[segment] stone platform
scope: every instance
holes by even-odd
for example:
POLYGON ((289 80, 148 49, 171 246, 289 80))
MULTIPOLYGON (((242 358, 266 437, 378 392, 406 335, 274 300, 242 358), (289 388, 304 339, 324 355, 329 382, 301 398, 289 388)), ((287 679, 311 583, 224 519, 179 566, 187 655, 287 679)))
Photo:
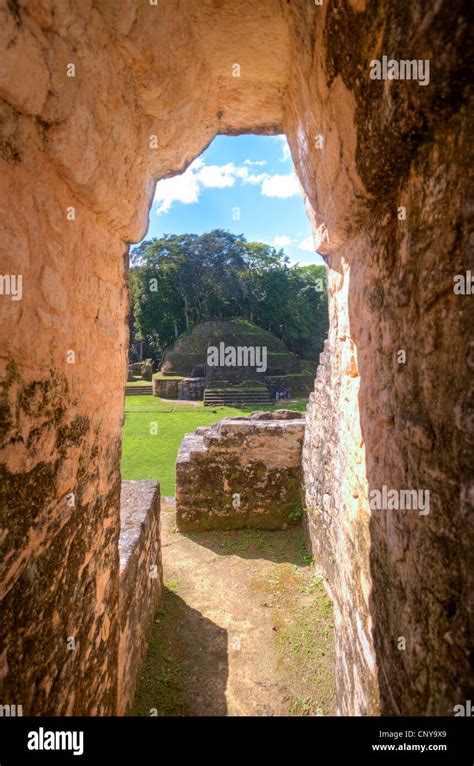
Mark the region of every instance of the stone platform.
POLYGON ((176 466, 176 497, 177 525, 180 531, 251 528, 278 529, 299 522, 301 515, 300 485, 301 479, 301 454, 305 424, 304 416, 300 413, 287 410, 272 412, 256 412, 247 417, 227 418, 209 427, 200 427, 193 433, 185 435, 178 454, 176 466))

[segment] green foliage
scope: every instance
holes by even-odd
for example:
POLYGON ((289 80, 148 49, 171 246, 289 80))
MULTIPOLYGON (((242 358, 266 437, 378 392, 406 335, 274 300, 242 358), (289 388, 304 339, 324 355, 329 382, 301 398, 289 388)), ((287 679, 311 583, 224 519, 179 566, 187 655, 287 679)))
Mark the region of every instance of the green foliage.
POLYGON ((288 518, 291 521, 295 521, 299 520, 302 516, 302 510, 300 506, 297 506, 289 513, 288 518))
POLYGON ((160 362, 165 350, 171 346, 177 337, 197 324, 211 320, 240 316, 264 328, 283 340, 289 349, 301 357, 316 360, 322 349, 328 326, 326 279, 325 266, 290 266, 284 253, 262 243, 248 242, 242 234, 238 236, 223 230, 215 230, 204 234, 166 235, 162 238, 144 242, 132 250, 130 276, 131 308, 130 320, 131 360, 150 355, 160 362))
MULTIPOLYGON (((159 480, 162 495, 169 496, 175 494, 175 462, 179 448, 185 433, 192 432, 199 426, 210 425, 225 417, 244 415, 256 410, 279 410, 281 406, 258 404, 237 408, 228 406, 204 407, 201 402, 197 406, 171 403, 149 395, 127 396, 125 400, 125 421, 123 427, 123 438, 121 472, 122 478, 134 480, 145 479, 159 480), (151 433, 150 423, 157 423, 157 433, 151 433)), ((285 408, 302 412, 306 409, 307 399, 302 399, 295 402, 285 403, 285 408)))

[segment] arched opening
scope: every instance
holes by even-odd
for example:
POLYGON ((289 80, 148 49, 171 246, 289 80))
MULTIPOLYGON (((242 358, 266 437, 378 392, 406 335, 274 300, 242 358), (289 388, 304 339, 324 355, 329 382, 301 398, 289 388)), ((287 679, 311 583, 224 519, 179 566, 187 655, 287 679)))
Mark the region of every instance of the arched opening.
MULTIPOLYGON (((327 332, 326 268, 316 250, 285 136, 218 137, 183 175, 158 183, 145 240, 131 253, 131 362, 125 400, 122 478, 160 481, 163 591, 132 712, 162 715, 324 715, 334 711, 331 604, 306 542, 302 522, 301 467, 304 415, 327 332), (206 454, 211 439, 220 443, 206 454), (223 437, 222 428, 232 433, 230 441, 223 437)), ((128 495, 141 484, 125 480, 126 502, 122 504, 127 540, 135 509, 128 495)))
POLYGON ((187 168, 216 134, 286 134, 301 184, 314 213, 313 227, 329 266, 330 334, 321 371, 316 381, 303 455, 308 526, 315 552, 331 582, 336 616, 336 679, 339 713, 449 714, 469 697, 469 517, 472 495, 469 299, 468 220, 464 205, 469 189, 463 161, 468 152, 467 20, 462 4, 443 2, 428 10, 421 0, 406 5, 348 0, 343 5, 263 0, 257 4, 211 0, 151 4, 121 1, 96 4, 10 4, 2 9, 5 30, 4 65, 0 79, 3 179, 7 193, 2 255, 2 439, 2 485, 6 552, 2 564, 4 648, 1 669, 5 694, 31 714, 103 714, 121 711, 117 669, 120 639, 118 534, 119 530, 121 429, 127 360, 127 264, 129 244, 142 239, 155 182, 187 168), (430 83, 394 77, 371 78, 371 64, 386 53, 431 63, 430 83), (430 492, 430 513, 388 505, 384 492, 430 492), (381 507, 370 506, 372 492, 380 493, 381 507))

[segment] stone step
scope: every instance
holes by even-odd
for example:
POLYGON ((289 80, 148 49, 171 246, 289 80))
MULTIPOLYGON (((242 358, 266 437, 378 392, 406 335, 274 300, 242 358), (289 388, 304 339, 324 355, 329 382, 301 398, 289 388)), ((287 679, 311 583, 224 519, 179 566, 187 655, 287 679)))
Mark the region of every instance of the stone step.
POLYGON ((209 407, 229 406, 236 407, 240 407, 244 406, 248 404, 254 404, 258 405, 265 404, 270 404, 272 400, 253 400, 231 399, 226 400, 224 399, 217 399, 210 401, 208 400, 204 402, 204 406, 209 407))
POLYGON ((258 404, 271 403, 272 399, 269 393, 264 391, 260 392, 230 391, 220 391, 206 390, 204 397, 204 406, 232 404, 258 404))
POLYGON ((194 455, 201 453, 206 452, 206 444, 205 446, 203 435, 195 433, 186 433, 181 444, 177 458, 176 465, 188 463, 192 460, 194 455))
POLYGON ((148 394, 152 395, 153 391, 152 389, 152 385, 135 386, 126 387, 125 392, 126 396, 135 395, 143 395, 148 394))
POLYGON ((269 394, 248 394, 244 393, 240 394, 239 393, 219 394, 213 393, 205 396, 205 399, 208 400, 217 398, 222 399, 243 399, 251 401, 261 401, 272 401, 272 400, 269 394))

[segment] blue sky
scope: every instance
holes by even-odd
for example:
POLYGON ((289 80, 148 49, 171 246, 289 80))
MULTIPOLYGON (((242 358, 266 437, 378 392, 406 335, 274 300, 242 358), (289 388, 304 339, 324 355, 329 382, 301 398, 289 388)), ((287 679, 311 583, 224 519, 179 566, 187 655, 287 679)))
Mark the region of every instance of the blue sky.
POLYGON ((314 249, 310 225, 296 178, 288 145, 284 136, 272 137, 246 135, 237 137, 217 136, 208 148, 182 175, 161 181, 157 184, 154 201, 150 213, 150 223, 146 238, 159 237, 164 234, 201 233, 217 228, 227 229, 236 234, 244 234, 248 241, 262 241, 285 250, 292 263, 324 263, 314 249))

